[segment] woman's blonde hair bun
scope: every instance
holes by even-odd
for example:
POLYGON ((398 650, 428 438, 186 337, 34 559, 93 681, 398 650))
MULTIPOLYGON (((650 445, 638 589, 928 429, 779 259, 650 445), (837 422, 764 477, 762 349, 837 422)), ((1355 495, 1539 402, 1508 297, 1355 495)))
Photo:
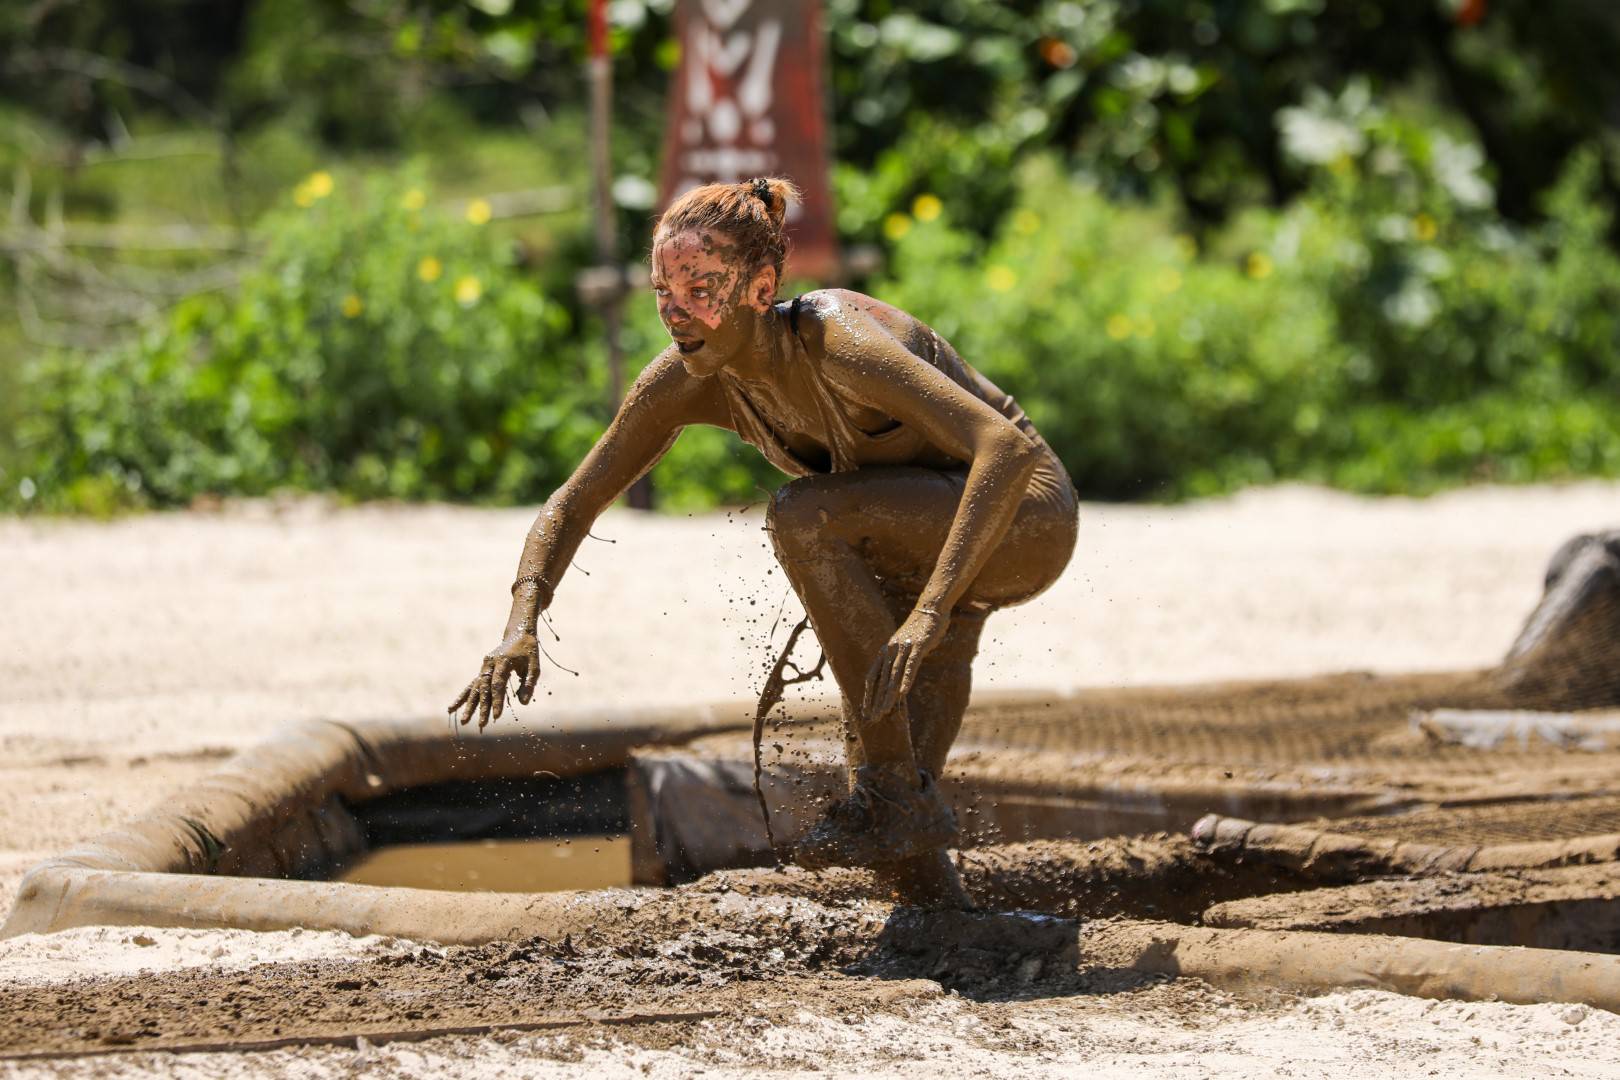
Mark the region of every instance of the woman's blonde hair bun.
POLYGON ((785 223, 789 207, 801 199, 801 191, 788 179, 777 177, 759 177, 737 183, 715 183, 694 188, 677 197, 659 218, 654 234, 655 243, 662 236, 693 229, 712 229, 725 232, 739 245, 740 253, 751 270, 770 264, 775 268, 778 281, 782 278, 787 249, 785 223))

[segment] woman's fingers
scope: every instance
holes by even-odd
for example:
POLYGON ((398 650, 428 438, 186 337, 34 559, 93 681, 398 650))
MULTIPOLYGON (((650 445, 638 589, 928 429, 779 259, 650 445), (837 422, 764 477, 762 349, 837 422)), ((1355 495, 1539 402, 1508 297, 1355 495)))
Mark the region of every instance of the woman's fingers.
POLYGON ((889 687, 886 711, 896 708, 904 701, 906 689, 905 685, 906 673, 910 665, 911 659, 916 650, 912 643, 906 642, 898 648, 889 678, 889 687))
POLYGON ((464 726, 469 723, 477 707, 479 699, 479 689, 484 680, 482 673, 470 683, 465 694, 465 700, 458 718, 460 725, 464 726))
POLYGON ((531 650, 511 656, 492 654, 485 659, 484 668, 455 699, 448 708, 453 722, 465 726, 477 715, 480 730, 504 714, 506 687, 511 676, 516 675, 520 681, 518 697, 526 705, 534 693, 539 673, 538 646, 531 650))
POLYGON ((897 691, 897 699, 902 700, 908 697, 915 684, 916 679, 921 666, 922 654, 921 650, 913 646, 907 646, 907 654, 897 691))
POLYGON ((480 688, 480 699, 478 712, 479 720, 478 726, 480 731, 489 724, 491 711, 497 693, 492 671, 490 676, 483 682, 480 688))
POLYGON ((876 719, 885 715, 893 709, 899 699, 897 691, 911 648, 909 644, 895 645, 891 643, 880 656, 880 669, 877 692, 869 718, 876 719))
POLYGON ((518 693, 518 701, 525 705, 529 704, 536 688, 539 671, 538 653, 526 656, 523 661, 523 666, 518 693))
POLYGON ((501 716, 504 708, 505 694, 511 665, 505 660, 496 663, 491 675, 490 684, 491 688, 492 719, 498 720, 501 716))
POLYGON ((890 646, 885 646, 874 661, 867 675, 865 691, 862 703, 865 715, 870 718, 879 715, 877 707, 882 688, 882 676, 887 667, 888 654, 890 646))

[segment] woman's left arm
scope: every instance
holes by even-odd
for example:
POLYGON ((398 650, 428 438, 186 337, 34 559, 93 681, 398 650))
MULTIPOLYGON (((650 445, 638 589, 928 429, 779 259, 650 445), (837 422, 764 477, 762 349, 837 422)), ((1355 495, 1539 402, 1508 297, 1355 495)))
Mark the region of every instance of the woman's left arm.
POLYGON ((1040 452, 1010 420, 906 348, 873 319, 847 309, 839 318, 826 320, 824 375, 854 396, 923 434, 932 444, 969 465, 964 491, 938 560, 914 610, 880 654, 868 676, 865 701, 867 717, 878 718, 902 702, 914 684, 922 659, 943 640, 952 607, 959 601, 1001 541, 1017 512, 1040 452))

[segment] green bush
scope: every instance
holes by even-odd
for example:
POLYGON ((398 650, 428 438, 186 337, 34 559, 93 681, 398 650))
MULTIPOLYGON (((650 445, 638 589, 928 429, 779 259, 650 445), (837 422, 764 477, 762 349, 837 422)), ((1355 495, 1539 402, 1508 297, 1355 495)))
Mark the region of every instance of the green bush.
POLYGON ((1370 96, 1353 87, 1336 101, 1318 96, 1315 122, 1340 125, 1341 142, 1356 152, 1303 160, 1311 175, 1311 194, 1261 228, 1286 272, 1298 274, 1333 305, 1348 359, 1345 403, 1307 448, 1311 460, 1300 474, 1362 491, 1420 491, 1471 480, 1531 481, 1620 472, 1620 260, 1605 241, 1612 222, 1595 150, 1576 152, 1544 201, 1544 221, 1530 228, 1511 228, 1497 215, 1477 150, 1432 123, 1419 123, 1371 105, 1370 96))
MULTIPOLYGON (((1372 492, 1417 492, 1474 480, 1528 481, 1620 472, 1620 261, 1602 239, 1612 224, 1594 153, 1578 154, 1548 196, 1543 224, 1511 228, 1490 207, 1490 187, 1461 138, 1374 108, 1352 88, 1338 98, 1316 97, 1285 118, 1286 142, 1308 194, 1281 210, 1251 210, 1194 241, 1177 200, 1123 201, 1050 159, 1034 159, 1003 179, 1014 201, 987 238, 957 219, 961 192, 926 193, 884 214, 880 227, 894 249, 886 277, 870 290, 936 326, 974 364, 1021 400, 1089 498, 1182 497, 1291 477, 1372 492)), ((129 505, 177 505, 207 493, 257 494, 281 487, 335 491, 359 498, 445 498, 537 503, 568 475, 606 421, 605 352, 598 323, 573 317, 566 269, 583 259, 570 232, 535 265, 518 267, 508 242, 463 214, 436 211, 408 184, 349 186, 315 173, 262 226, 268 253, 233 293, 194 296, 128 346, 96 354, 54 354, 25 367, 0 502, 107 514, 129 505)), ((782 478, 727 432, 688 430, 653 474, 659 506, 676 510, 755 501, 782 478)), ((631 298, 623 340, 632 370, 668 343, 648 295, 631 298)), ((871 189, 868 216, 896 198, 871 189)))
MULTIPOLYGON (((292 205, 270 216, 261 227, 270 244, 262 262, 231 295, 193 296, 130 346, 95 355, 59 354, 29 366, 24 392, 31 403, 19 436, 24 493, 43 507, 101 509, 120 504, 173 505, 210 492, 256 494, 282 487, 337 490, 359 497, 536 499, 548 493, 589 445, 603 422, 600 379, 569 344, 570 315, 514 267, 510 247, 491 236, 474 209, 464 219, 433 211, 420 188, 373 184, 350 196, 322 172, 299 185, 292 205)), ((3 486, 8 498, 18 498, 16 480, 3 486)))
POLYGON ((1575 154, 1545 200, 1545 220, 1534 228, 1510 229, 1495 212, 1490 185, 1479 170, 1481 157, 1469 144, 1428 123, 1417 123, 1372 105, 1368 92, 1353 87, 1336 101, 1318 95, 1313 110, 1297 109, 1284 128, 1318 124, 1315 156, 1298 146, 1312 183, 1309 195, 1263 231, 1337 311, 1341 337, 1355 353, 1361 397, 1402 402, 1415 409, 1452 404, 1509 384, 1534 398, 1614 383, 1616 346, 1620 346, 1620 262, 1605 241, 1613 219, 1603 195, 1598 157, 1591 149, 1575 154), (1356 149, 1329 157, 1335 143, 1356 149))
POLYGON ((1252 211, 1209 237, 1203 252, 1178 227, 1174 205, 1121 204, 1043 161, 1022 171, 1019 203, 988 243, 953 226, 949 203, 921 201, 898 225, 891 274, 875 291, 934 325, 974 364, 1020 399, 1088 497, 1121 498, 1207 494, 1274 479, 1299 478, 1377 492, 1415 491, 1475 480, 1531 481, 1620 471, 1620 262, 1602 241, 1609 222, 1592 155, 1578 155, 1549 198, 1545 225, 1510 231, 1457 176, 1444 177, 1435 157, 1463 152, 1380 117, 1386 129, 1363 141, 1364 158, 1325 161, 1309 196, 1282 212, 1252 211))
POLYGON ((918 221, 898 242, 892 278, 878 292, 932 324, 971 362, 1019 400, 1067 464, 1080 490, 1090 497, 1134 497, 1223 487, 1232 482, 1266 480, 1295 464, 1301 440, 1322 422, 1322 403, 1336 398, 1343 365, 1330 304, 1302 281, 1274 273, 1267 259, 1236 262, 1199 258, 1192 238, 1178 232, 1170 208, 1122 206, 1044 162, 1024 174, 1022 202, 985 249, 949 225, 949 207, 934 221, 918 221))
MULTIPOLYGON (((191 297, 129 346, 92 354, 63 352, 42 357, 23 368, 24 412, 8 462, 0 462, 0 506, 107 514, 129 507, 182 505, 203 494, 260 494, 279 488, 336 491, 355 498, 458 499, 538 503, 563 481, 600 432, 607 419, 606 357, 599 323, 574 326, 567 306, 538 289, 533 271, 515 267, 509 245, 462 217, 439 212, 420 186, 372 183, 351 194, 324 173, 315 173, 261 227, 270 244, 264 259, 234 293, 191 297)), ((693 428, 684 433, 653 475, 658 506, 687 511, 752 501, 782 477, 730 432, 693 428)), ((649 294, 631 297, 623 338, 631 373, 668 344, 649 294)))

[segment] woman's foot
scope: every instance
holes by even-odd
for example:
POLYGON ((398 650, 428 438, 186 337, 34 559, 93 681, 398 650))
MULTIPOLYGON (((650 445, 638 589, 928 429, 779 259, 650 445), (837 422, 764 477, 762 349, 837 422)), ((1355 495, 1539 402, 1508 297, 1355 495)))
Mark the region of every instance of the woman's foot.
POLYGON ((949 846, 957 837, 956 818, 929 772, 918 771, 918 782, 909 782, 898 771, 880 766, 857 767, 853 788, 847 797, 834 803, 794 847, 794 861, 808 869, 890 863, 949 846))
POLYGON ((946 849, 939 848, 897 863, 879 865, 873 868, 881 895, 887 895, 903 905, 926 910, 975 911, 976 906, 964 887, 961 876, 946 849))

